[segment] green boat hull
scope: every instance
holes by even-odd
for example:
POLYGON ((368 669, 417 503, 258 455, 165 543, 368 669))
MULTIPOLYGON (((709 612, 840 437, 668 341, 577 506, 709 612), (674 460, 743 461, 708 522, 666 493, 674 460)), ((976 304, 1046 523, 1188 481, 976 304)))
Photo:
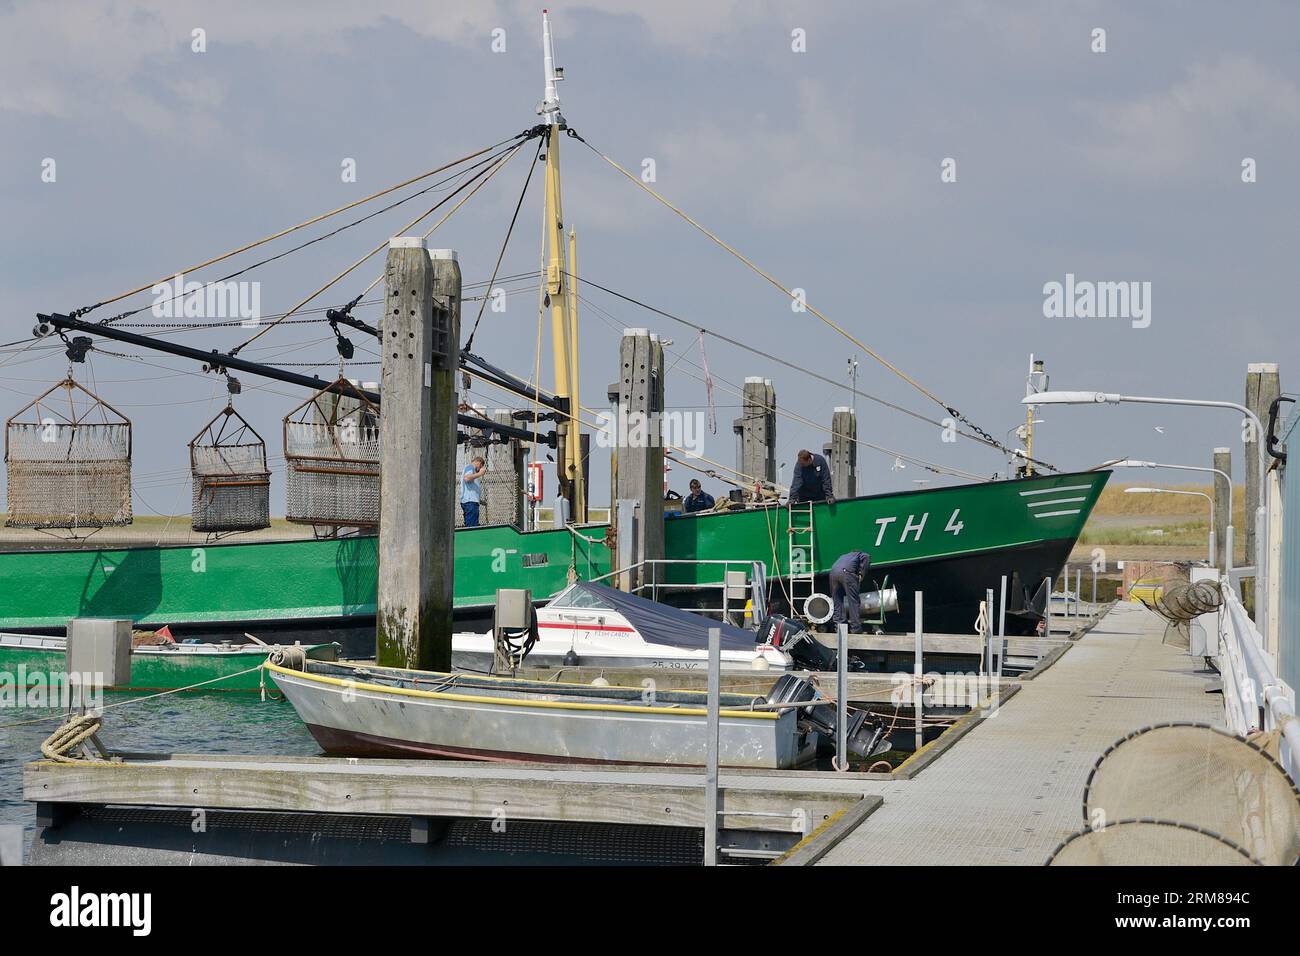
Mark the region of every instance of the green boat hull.
MULTIPOLYGON (((260 622, 322 628, 372 624, 376 605, 377 548, 374 536, 342 539, 95 550, 73 549, 0 553, 0 630, 61 630, 72 616, 123 617, 142 624, 238 626, 260 622)), ((949 604, 968 610, 1004 574, 1018 576, 1026 586, 1060 571, 1110 473, 1087 472, 1021 480, 988 482, 861 497, 814 506, 813 573, 823 577, 839 554, 858 549, 872 554, 874 577, 888 574, 906 602, 913 582, 926 589, 926 622, 939 627, 929 610, 949 604), (963 593, 934 593, 928 580, 963 593)), ((541 599, 566 586, 571 568, 581 580, 597 577, 611 570, 604 526, 522 532, 509 525, 456 531, 454 599, 458 617, 480 615, 492 604, 497 587, 527 587, 541 599)), ((763 561, 771 578, 789 574, 789 511, 779 507, 665 518, 665 558, 763 561)), ((719 564, 672 567, 662 580, 679 585, 718 583, 724 574, 719 564)))
MULTIPOLYGON (((107 688, 113 690, 150 692, 191 688, 203 692, 256 692, 264 685, 261 665, 266 659, 266 652, 240 653, 229 652, 201 653, 132 653, 130 682, 124 685, 107 688)), ((51 680, 62 681, 66 672, 66 657, 63 649, 0 645, 0 685, 8 684, 10 690, 37 687, 50 688, 51 680)), ((335 644, 303 645, 310 658, 332 661, 338 657, 335 644)), ((275 690, 269 680, 265 685, 275 690)))

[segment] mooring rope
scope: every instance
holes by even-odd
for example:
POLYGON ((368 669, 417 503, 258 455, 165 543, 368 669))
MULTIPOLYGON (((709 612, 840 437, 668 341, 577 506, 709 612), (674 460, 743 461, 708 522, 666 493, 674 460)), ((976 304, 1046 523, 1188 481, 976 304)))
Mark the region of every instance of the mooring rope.
POLYGON ((40 745, 40 751, 46 759, 62 763, 94 762, 99 763, 108 761, 102 757, 98 758, 85 753, 74 756, 74 752, 87 741, 92 739, 98 748, 98 740, 93 740, 102 726, 102 715, 96 713, 70 714, 62 725, 40 745))

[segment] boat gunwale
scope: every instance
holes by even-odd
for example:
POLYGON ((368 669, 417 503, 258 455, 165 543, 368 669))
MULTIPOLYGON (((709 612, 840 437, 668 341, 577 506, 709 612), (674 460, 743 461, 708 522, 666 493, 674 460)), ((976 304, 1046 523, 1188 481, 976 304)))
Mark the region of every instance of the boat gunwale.
MULTIPOLYGON (((708 709, 695 707, 683 708, 657 707, 614 703, 604 704, 535 700, 531 701, 502 697, 492 697, 398 687, 356 680, 350 680, 285 668, 267 661, 260 666, 274 674, 302 678, 310 682, 347 688, 354 691, 365 690, 410 697, 461 702, 549 709, 588 711, 607 711, 689 717, 708 716, 708 709)), ((780 720, 782 713, 778 711, 767 711, 720 709, 719 717, 747 719, 780 720)), ((591 685, 541 681, 535 683, 548 687, 561 687, 565 686, 586 687, 591 685)), ((443 672, 415 671, 410 673, 438 674, 442 676, 458 676, 443 672)), ((642 688, 620 688, 640 691, 642 688)), ((511 680, 496 676, 496 680, 511 680)))

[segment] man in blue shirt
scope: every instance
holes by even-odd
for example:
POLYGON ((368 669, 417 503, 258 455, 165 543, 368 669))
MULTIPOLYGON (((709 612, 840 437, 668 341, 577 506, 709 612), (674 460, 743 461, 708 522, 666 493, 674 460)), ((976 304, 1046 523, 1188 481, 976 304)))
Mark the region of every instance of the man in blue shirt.
POLYGON ((461 487, 460 502, 464 518, 464 527, 479 527, 479 515, 482 496, 481 478, 486 474, 486 463, 482 457, 476 457, 464 468, 461 478, 461 487))
POLYGON ((788 504, 823 501, 833 504, 834 498, 830 468, 824 457, 804 449, 799 450, 788 497, 788 504))
POLYGON ((690 513, 711 510, 715 507, 715 499, 710 495, 702 491, 702 487, 699 479, 692 479, 689 484, 690 492, 684 503, 684 509, 686 513, 690 513))
POLYGON ((870 566, 870 557, 866 552, 853 551, 840 556, 833 565, 830 572, 830 579, 834 608, 833 621, 837 624, 848 621, 850 633, 862 633, 861 618, 860 587, 870 566))

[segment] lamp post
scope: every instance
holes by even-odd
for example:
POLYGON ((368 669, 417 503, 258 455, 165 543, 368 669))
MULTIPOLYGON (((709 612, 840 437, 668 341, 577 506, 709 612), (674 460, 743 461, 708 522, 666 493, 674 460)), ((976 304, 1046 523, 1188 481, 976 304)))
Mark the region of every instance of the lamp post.
POLYGON ((1209 560, 1212 565, 1215 559, 1215 534, 1214 507, 1213 498, 1208 494, 1201 492, 1172 489, 1148 487, 1131 487, 1124 489, 1125 493, 1150 494, 1169 494, 1189 496, 1199 496, 1205 498, 1209 503, 1210 516, 1209 521, 1210 526, 1209 537, 1209 560))
MULTIPOLYGON (((1155 468, 1194 471, 1213 474, 1224 477, 1228 487, 1227 502, 1227 518, 1224 547, 1225 551, 1224 573, 1231 572, 1234 558, 1233 497, 1233 488, 1231 476, 1223 470, 1210 467, 1173 464, 1129 459, 1109 463, 1109 467, 1128 467, 1155 468)), ((1213 516, 1213 502, 1211 502, 1210 539, 1210 564, 1216 563, 1216 526, 1213 516)))
POLYGON ((1260 505, 1256 513, 1256 528, 1264 528, 1264 533, 1256 535, 1255 572, 1256 576, 1256 624, 1261 633, 1267 634, 1268 605, 1267 544, 1270 506, 1267 482, 1267 462, 1265 450, 1265 431, 1259 417, 1246 406, 1232 402, 1194 399, 1180 399, 1144 396, 1133 396, 1097 391, 1046 391, 1024 397, 1022 404, 1032 406, 1048 404, 1109 404, 1130 403, 1219 408, 1235 410, 1250 420, 1255 430, 1257 455, 1259 460, 1260 505))

